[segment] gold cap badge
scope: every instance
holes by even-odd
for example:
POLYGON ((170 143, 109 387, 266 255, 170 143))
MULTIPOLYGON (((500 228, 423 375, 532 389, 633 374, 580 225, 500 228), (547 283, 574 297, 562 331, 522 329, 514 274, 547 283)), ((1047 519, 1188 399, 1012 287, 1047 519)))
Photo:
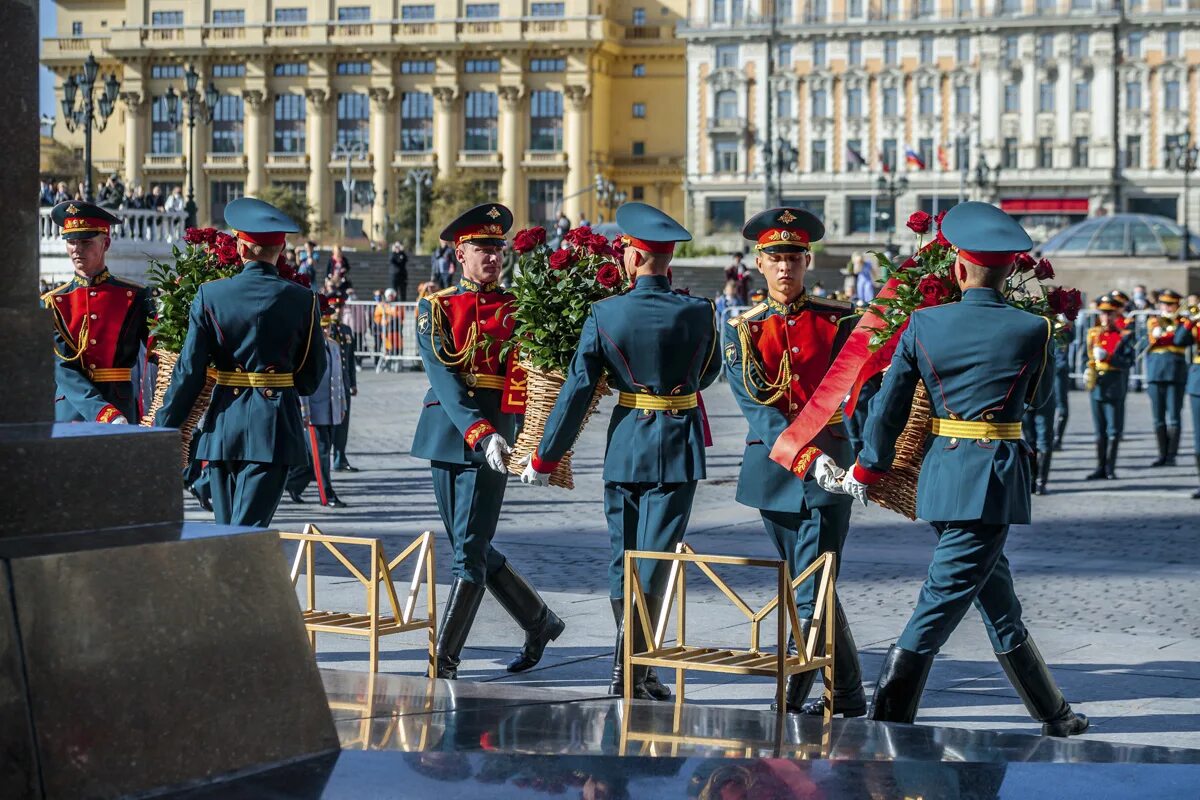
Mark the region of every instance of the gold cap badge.
POLYGON ((498 218, 502 214, 493 206, 486 215, 494 219, 498 218))
POLYGON ((779 216, 778 220, 786 224, 789 224, 795 221, 798 218, 792 214, 790 210, 786 210, 779 216))
POLYGON ((78 213, 79 209, 72 204, 66 208, 66 213, 74 215, 78 213))

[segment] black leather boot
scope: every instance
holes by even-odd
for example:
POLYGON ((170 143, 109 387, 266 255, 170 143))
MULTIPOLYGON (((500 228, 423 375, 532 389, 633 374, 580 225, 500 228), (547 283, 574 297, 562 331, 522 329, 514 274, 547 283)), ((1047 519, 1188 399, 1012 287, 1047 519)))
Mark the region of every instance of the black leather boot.
MULTIPOLYGON (((1197 453, 1195 457, 1198 477, 1200 477, 1200 453, 1197 453)), ((1190 496, 1194 499, 1200 500, 1200 487, 1190 496)))
MULTIPOLYGON (((803 705, 815 682, 817 675, 816 670, 803 673, 795 674, 788 677, 785 692, 785 705, 787 713, 803 713, 803 705)), ((811 624, 811 620, 802 618, 799 621, 802 639, 807 639, 811 624)), ((793 637, 789 637, 787 645, 787 656, 794 656, 797 652, 797 645, 793 637)), ((777 702, 772 702, 771 711, 779 711, 777 702)))
POLYGON ((933 662, 933 655, 923 655, 892 645, 885 658, 867 716, 873 720, 912 723, 915 719, 929 671, 933 662))
POLYGON ((1103 437, 1096 440, 1097 468, 1086 476, 1086 480, 1093 480, 1106 479, 1108 474, 1107 464, 1108 446, 1108 441, 1107 437, 1103 437))
POLYGON ((507 665, 507 672, 517 672, 528 670, 539 662, 548 643, 559 637, 565 628, 565 624, 547 605, 535 589, 506 561, 503 566, 487 576, 487 587, 502 606, 525 631, 525 642, 520 654, 507 665))
POLYGON ((453 680, 457 678, 457 669, 460 663, 461 652, 484 594, 485 587, 456 577, 451 584, 446 605, 441 617, 437 643, 437 677, 453 680))
POLYGON ((996 657, 1032 717, 1042 723, 1042 734, 1047 736, 1065 737, 1081 733, 1087 729, 1089 722, 1085 715, 1075 713, 1062 695, 1031 637, 1027 637, 1021 645, 1006 653, 997 653, 996 657))
POLYGON ((1063 447, 1063 439, 1068 418, 1062 415, 1057 415, 1055 422, 1055 431, 1052 449, 1059 452, 1063 447))
POLYGON ((1157 459, 1151 463, 1151 467, 1159 467, 1164 466, 1168 463, 1169 446, 1167 430, 1165 427, 1155 427, 1155 436, 1159 454, 1157 459))
POLYGON ((1167 427, 1167 457, 1166 466, 1176 466, 1176 462, 1180 441, 1181 429, 1178 427, 1167 427))
MULTIPOLYGON (((624 694, 624 665, 623 661, 624 647, 624 624, 623 601, 619 599, 610 599, 617 629, 609 694, 620 697, 624 694)), ((646 667, 635 667, 632 693, 631 698, 645 700, 652 699, 645 686, 646 667)), ((640 638, 635 627, 635 645, 640 638)))
POLYGON ((1047 489, 1048 477, 1052 460, 1052 456, 1050 452, 1042 453, 1038 466, 1036 492, 1039 495, 1047 495, 1047 489))
MULTIPOLYGON (((857 647, 840 601, 836 603, 834 669, 834 680, 835 684, 833 688, 834 714, 847 718, 863 716, 867 710, 867 705, 861 677, 861 668, 857 647)), ((823 695, 802 705, 801 712, 808 715, 823 715, 825 710, 825 698, 823 695)))
MULTIPOLYGON (((654 667, 647 667, 644 684, 644 688, 653 699, 663 701, 671 699, 672 695, 671 689, 660 681, 654 667)), ((659 596, 647 595, 646 598, 652 624, 658 619, 664 604, 664 598, 659 596)))
POLYGON ((1109 441, 1107 450, 1106 463, 1106 478, 1112 480, 1118 479, 1115 473, 1115 466, 1117 461, 1120 439, 1115 437, 1109 441))

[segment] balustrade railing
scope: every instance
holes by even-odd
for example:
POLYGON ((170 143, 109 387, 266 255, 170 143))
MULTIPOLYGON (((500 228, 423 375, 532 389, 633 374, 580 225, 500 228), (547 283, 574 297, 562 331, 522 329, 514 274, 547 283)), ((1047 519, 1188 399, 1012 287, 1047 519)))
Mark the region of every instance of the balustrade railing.
MULTIPOLYGON (((181 240, 184 233, 186 215, 182 212, 162 212, 153 210, 129 209, 113 211, 115 215, 122 219, 122 224, 112 227, 110 235, 114 242, 158 242, 171 243, 181 240)), ((61 240, 61 229, 50 217, 51 207, 39 208, 39 239, 43 242, 51 242, 61 240)))

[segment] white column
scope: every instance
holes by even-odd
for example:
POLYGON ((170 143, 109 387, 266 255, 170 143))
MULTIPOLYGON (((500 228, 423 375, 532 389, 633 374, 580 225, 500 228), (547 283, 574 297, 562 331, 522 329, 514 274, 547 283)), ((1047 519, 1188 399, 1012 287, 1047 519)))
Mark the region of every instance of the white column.
POLYGON ((1103 168, 1111 168, 1115 165, 1116 151, 1119 144, 1114 141, 1114 98, 1116 83, 1115 67, 1111 51, 1108 47, 1098 48, 1093 57, 1094 75, 1091 88, 1091 113, 1089 138, 1090 150, 1088 163, 1090 167, 1103 168))
POLYGON ((247 163, 247 177, 245 189, 246 196, 256 196, 267 187, 266 172, 265 168, 267 157, 266 142, 266 117, 268 102, 268 95, 263 90, 247 90, 242 93, 246 109, 245 152, 247 163))
POLYGON ((588 117, 587 110, 590 93, 588 87, 583 85, 570 85, 563 88, 566 102, 565 132, 567 149, 568 171, 564 193, 564 210, 573 224, 578 223, 584 207, 584 199, 581 193, 591 179, 587 162, 587 129, 588 117))
POLYGON ((386 214, 385 193, 394 193, 392 159, 394 149, 395 113, 395 92, 389 87, 375 87, 369 90, 372 102, 371 135, 370 149, 373 161, 373 185, 375 197, 370 223, 369 238, 383 240, 387 234, 383 229, 386 214))
POLYGON ((457 136, 458 122, 457 118, 458 98, 458 91, 455 87, 440 86, 432 88, 435 102, 434 129, 434 146, 439 176, 449 176, 456 171, 457 154, 459 149, 457 136))
POLYGON ((518 228, 525 227, 528 215, 524 201, 522 160, 524 152, 524 144, 522 112, 523 86, 499 86, 501 147, 503 170, 499 190, 499 200, 511 210, 518 228))
MULTIPOLYGON (((146 125, 148 104, 143 93, 139 91, 126 91, 119 96, 125 105, 125 138, 124 175, 127 187, 143 184, 143 166, 146 148, 146 125)), ((149 196, 149 187, 143 186, 149 196)))
POLYGON ((310 165, 308 200, 312 207, 314 223, 331 222, 333 213, 329 167, 331 148, 330 144, 329 93, 325 88, 308 88, 305 93, 307 101, 306 115, 307 119, 307 149, 310 165))

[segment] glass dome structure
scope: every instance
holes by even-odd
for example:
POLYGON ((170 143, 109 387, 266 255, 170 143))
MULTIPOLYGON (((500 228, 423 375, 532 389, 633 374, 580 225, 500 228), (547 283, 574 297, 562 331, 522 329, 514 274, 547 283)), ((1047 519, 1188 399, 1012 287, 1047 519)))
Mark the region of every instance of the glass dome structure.
MULTIPOLYGON (((1116 214, 1091 218, 1065 229, 1049 239, 1036 250, 1040 255, 1066 257, 1179 257, 1183 233, 1182 227, 1167 217, 1143 214, 1116 214)), ((1190 234, 1189 258, 1200 252, 1200 236, 1190 234)))

